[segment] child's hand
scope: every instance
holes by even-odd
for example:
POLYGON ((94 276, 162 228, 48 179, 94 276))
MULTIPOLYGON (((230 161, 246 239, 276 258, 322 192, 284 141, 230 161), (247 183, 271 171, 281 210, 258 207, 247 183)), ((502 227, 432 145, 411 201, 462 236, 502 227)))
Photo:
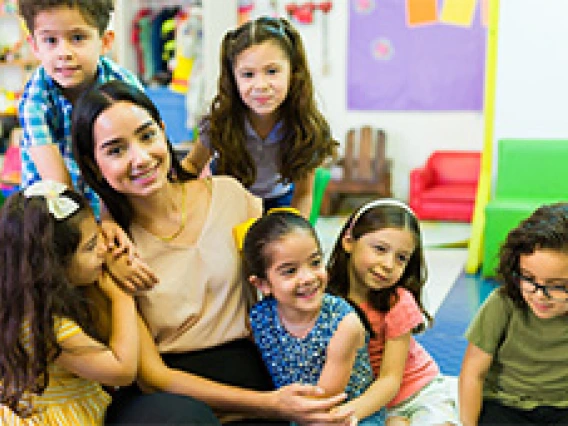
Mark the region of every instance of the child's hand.
POLYGON ((158 282, 158 278, 152 271, 146 263, 142 261, 139 257, 125 253, 117 257, 111 254, 107 255, 106 264, 107 268, 119 285, 126 291, 132 294, 140 291, 144 291, 150 289, 158 282))
POLYGON ((111 300, 115 300, 120 297, 124 297, 128 294, 120 288, 117 284, 113 278, 109 273, 105 271, 101 276, 101 277, 98 281, 98 286, 103 293, 111 300))
POLYGON ((138 255, 136 248, 126 233, 116 222, 106 219, 108 220, 102 220, 100 226, 108 248, 110 250, 114 257, 119 257, 121 254, 128 253, 133 257, 138 255))
POLYGON ((341 394, 333 396, 324 396, 324 391, 316 386, 297 384, 284 386, 273 392, 276 400, 273 406, 277 412, 281 413, 281 417, 289 418, 302 425, 334 425, 349 426, 352 420, 353 410, 343 408, 336 406, 345 400, 346 394, 341 394))

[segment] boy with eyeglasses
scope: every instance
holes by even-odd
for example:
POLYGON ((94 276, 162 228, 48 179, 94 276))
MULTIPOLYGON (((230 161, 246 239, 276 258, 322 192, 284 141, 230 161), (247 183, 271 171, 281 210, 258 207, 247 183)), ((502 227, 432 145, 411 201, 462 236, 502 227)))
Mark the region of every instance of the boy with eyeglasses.
POLYGON ((492 293, 483 305, 466 333, 469 344, 465 355, 459 380, 460 414, 463 426, 482 425, 568 425, 568 203, 560 203, 541 207, 509 234, 500 252, 498 280, 504 285, 492 293))

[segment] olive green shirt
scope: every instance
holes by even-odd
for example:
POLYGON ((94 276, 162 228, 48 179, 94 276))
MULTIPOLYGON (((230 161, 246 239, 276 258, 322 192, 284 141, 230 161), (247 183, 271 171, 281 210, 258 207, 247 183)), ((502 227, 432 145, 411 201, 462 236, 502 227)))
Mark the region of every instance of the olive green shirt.
POLYGON ((509 297, 503 294, 497 289, 488 297, 466 332, 466 337, 469 342, 494 357, 484 384, 484 398, 496 399, 505 405, 523 409, 532 409, 538 406, 568 407, 568 315, 550 319, 541 319, 535 316, 529 307, 525 312, 517 307, 509 297))

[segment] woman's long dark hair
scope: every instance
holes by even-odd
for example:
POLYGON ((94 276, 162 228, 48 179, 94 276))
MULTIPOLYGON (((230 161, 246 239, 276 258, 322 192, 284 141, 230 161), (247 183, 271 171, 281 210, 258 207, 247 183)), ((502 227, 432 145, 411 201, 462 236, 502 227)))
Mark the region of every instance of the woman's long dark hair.
MULTIPOLYGON (((159 126, 162 122, 158 109, 146 95, 136 88, 124 82, 115 80, 89 90, 81 95, 73 109, 72 120, 72 130, 73 154, 85 180, 101 198, 104 204, 114 219, 127 233, 133 220, 133 209, 126 196, 112 188, 100 173, 95 157, 94 123, 100 114, 118 102, 128 102, 145 109, 159 126)), ((183 169, 173 150, 172 146, 166 136, 166 141, 170 157, 171 165, 170 180, 186 181, 197 177, 183 169)))
POLYGON ((497 280, 504 286, 499 290, 506 295, 521 309, 528 310, 528 306, 521 292, 518 277, 520 270, 520 255, 529 255, 540 249, 548 249, 568 254, 568 203, 557 203, 543 206, 533 212, 531 216, 521 222, 517 227, 510 231, 499 253, 499 262, 497 270, 497 280))
MULTIPOLYGON (((384 203, 370 208, 373 202, 363 205, 352 214, 342 229, 328 262, 329 280, 328 288, 331 293, 347 298, 350 284, 349 273, 350 254, 344 250, 342 241, 349 231, 352 240, 357 240, 366 234, 387 228, 403 229, 411 232, 414 236, 416 243, 416 247, 399 281, 394 286, 379 290, 369 290, 369 301, 372 307, 378 311, 385 313, 389 311, 396 300, 398 287, 402 287, 408 290, 413 296, 424 315, 431 325, 432 318, 423 306, 422 299, 422 291, 427 279, 427 271, 424 254, 419 223, 414 214, 407 208, 402 207, 397 200, 390 203, 386 200, 378 200, 384 203)), ((413 331, 418 332, 424 329, 423 324, 413 331)))
POLYGON ((66 279, 66 270, 81 240, 80 223, 92 213, 88 204, 83 197, 71 191, 66 191, 61 195, 76 202, 80 206, 77 211, 64 220, 56 220, 49 211, 44 197, 36 196, 26 198, 21 191, 11 195, 0 210, 0 326, 2 330, 0 334, 0 403, 8 407, 21 416, 25 417, 31 414, 32 407, 26 404, 27 392, 42 393, 49 381, 48 367, 63 350, 56 339, 55 318, 70 318, 91 335, 96 336, 87 303, 79 291, 66 279))
POLYGON ((255 183, 257 170, 252 158, 246 147, 245 121, 248 109, 241 99, 234 74, 235 60, 239 54, 250 47, 269 41, 274 43, 282 49, 289 61, 291 70, 289 92, 279 111, 283 123, 284 139, 280 145, 279 170, 284 180, 293 181, 304 177, 328 158, 335 156, 338 143, 332 137, 329 125, 317 107, 314 95, 313 85, 303 44, 299 32, 285 19, 262 17, 255 20, 247 22, 235 30, 227 32, 222 42, 220 58, 220 74, 217 93, 212 103, 210 111, 202 123, 202 128, 209 133, 212 149, 219 154, 216 165, 219 174, 231 175, 248 187, 255 183))

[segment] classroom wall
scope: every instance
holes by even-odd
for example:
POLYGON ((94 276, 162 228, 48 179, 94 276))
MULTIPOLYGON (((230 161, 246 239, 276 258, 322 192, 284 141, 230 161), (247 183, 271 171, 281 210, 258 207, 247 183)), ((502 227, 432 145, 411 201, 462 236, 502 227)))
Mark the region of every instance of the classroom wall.
POLYGON ((321 76, 321 14, 316 15, 317 21, 313 25, 300 27, 310 56, 314 77, 326 116, 329 120, 335 135, 341 139, 349 127, 370 124, 384 128, 387 135, 387 155, 393 159, 394 174, 393 179, 393 191, 397 198, 407 200, 410 170, 424 163, 431 152, 438 149, 481 150, 483 137, 483 114, 479 112, 385 112, 349 111, 346 107, 346 70, 348 17, 348 1, 334 1, 332 10, 329 17, 329 43, 331 55, 331 72, 329 76, 321 76))
MULTIPOLYGON (((351 127, 369 124, 385 129, 387 136, 387 155, 393 159, 393 192, 396 197, 407 201, 410 169, 423 164, 431 152, 439 149, 482 150, 483 122, 482 112, 385 112, 349 111, 346 107, 346 69, 347 47, 348 0, 335 0, 331 11, 327 17, 328 33, 328 46, 330 70, 328 75, 322 74, 323 28, 323 15, 316 12, 313 24, 296 24, 304 40, 310 63, 315 86, 322 109, 330 123, 334 136, 342 142, 347 130, 351 127)), ((206 0, 207 16, 216 16, 215 21, 222 19, 224 24, 228 24, 226 11, 231 7, 236 7, 236 0, 206 0)), ((117 20, 122 23, 116 28, 129 28, 129 22, 140 2, 134 1, 118 0, 117 5, 117 20)), ((127 37, 122 36, 123 46, 118 48, 120 57, 126 66, 133 67, 134 56, 128 49, 127 37)), ((210 31, 210 40, 220 40, 222 29, 217 22, 212 25, 206 17, 205 34, 210 31)), ((216 69, 206 72, 208 93, 213 93, 216 81, 216 69)), ((218 56, 218 45, 216 51, 206 50, 206 62, 215 61, 218 56)), ((285 14, 285 2, 279 2, 280 13, 285 14)))
POLYGON ((565 20, 568 15, 568 0, 500 0, 498 32, 498 55, 496 81, 494 128, 494 143, 503 138, 561 138, 568 139, 568 61, 568 27, 565 20))

